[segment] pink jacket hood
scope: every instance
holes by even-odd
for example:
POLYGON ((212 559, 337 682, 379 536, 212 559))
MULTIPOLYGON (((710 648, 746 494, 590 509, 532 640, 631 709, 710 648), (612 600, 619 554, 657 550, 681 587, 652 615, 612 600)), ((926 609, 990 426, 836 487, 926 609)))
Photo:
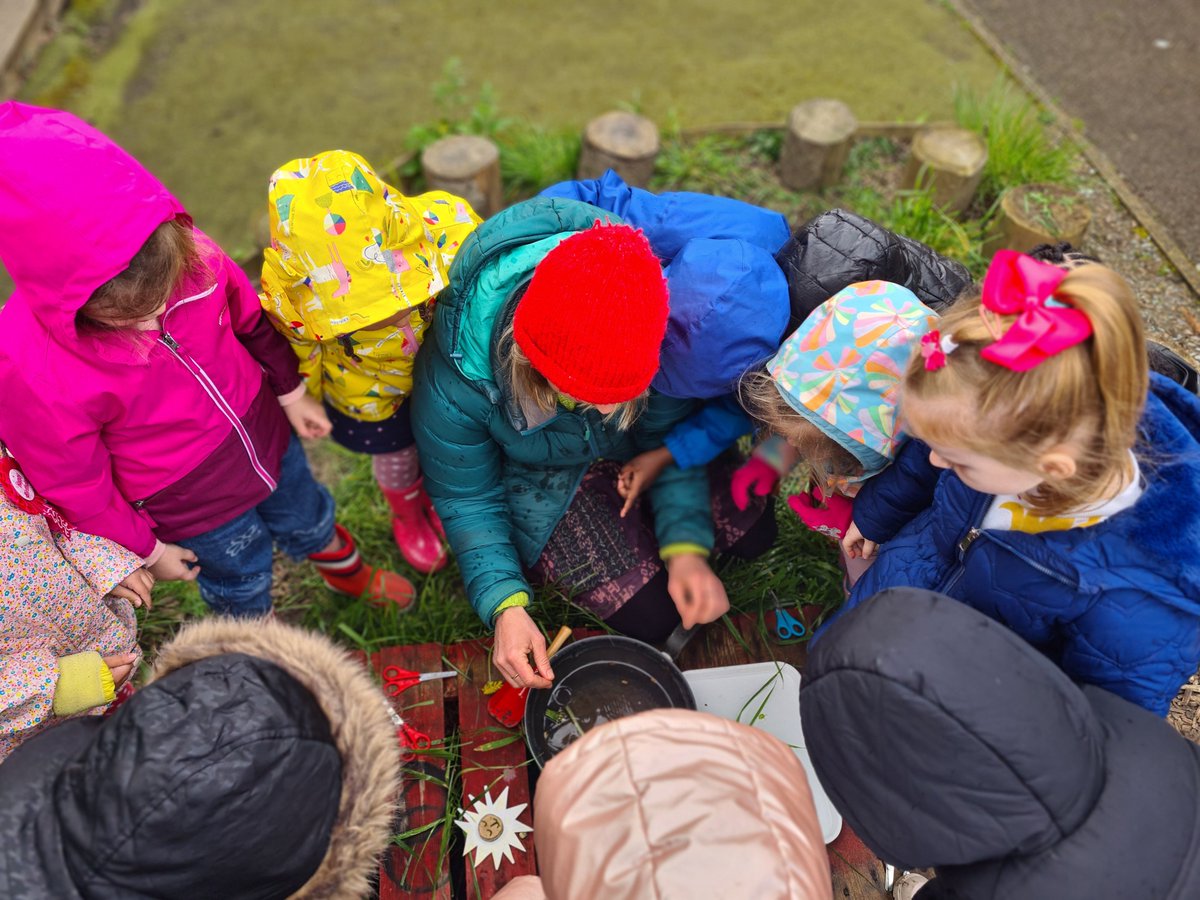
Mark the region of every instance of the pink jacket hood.
POLYGON ((556 900, 586 897, 619 900, 652 897, 706 897, 805 900, 826 900, 832 891, 828 858, 804 770, 790 748, 765 732, 699 712, 680 710, 652 710, 598 727, 552 759, 538 780, 533 823, 541 882, 517 881, 503 900, 542 897, 556 900))
POLYGON ((177 200, 135 159, 96 129, 69 113, 7 101, 0 105, 0 238, 0 254, 16 285, 10 304, 25 306, 57 342, 77 341, 74 322, 75 314, 96 288, 124 270, 156 226, 186 212, 177 200), (71 248, 88 248, 85 254, 71 248))

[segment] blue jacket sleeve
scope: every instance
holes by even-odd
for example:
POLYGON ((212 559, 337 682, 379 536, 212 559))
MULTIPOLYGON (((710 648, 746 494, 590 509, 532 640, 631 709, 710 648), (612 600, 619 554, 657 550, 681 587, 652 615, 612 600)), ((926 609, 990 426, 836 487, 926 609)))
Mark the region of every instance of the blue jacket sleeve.
POLYGON ((918 440, 911 438, 905 442, 891 465, 865 483, 854 500, 853 520, 864 537, 877 543, 883 543, 896 535, 904 525, 932 504, 937 483, 943 471, 929 463, 929 447, 918 440))
POLYGON ((707 402, 703 408, 675 426, 667 435, 664 441, 678 468, 689 469, 706 465, 731 446, 743 435, 752 432, 752 422, 731 394, 707 402))
POLYGON ((689 240, 697 238, 728 238, 744 240, 775 254, 791 236, 787 221, 782 214, 734 199, 689 192, 669 192, 657 194, 627 185, 615 172, 609 170, 598 179, 564 182, 545 189, 540 196, 581 200, 618 215, 629 224, 643 230, 653 249, 664 264, 669 263, 689 240))

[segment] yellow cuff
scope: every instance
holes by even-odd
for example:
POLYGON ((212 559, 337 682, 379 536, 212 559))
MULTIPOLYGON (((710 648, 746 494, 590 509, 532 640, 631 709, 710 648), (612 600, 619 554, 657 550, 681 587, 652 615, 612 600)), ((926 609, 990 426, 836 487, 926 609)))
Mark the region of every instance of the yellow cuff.
POLYGON ((698 544, 685 542, 678 542, 666 545, 660 548, 659 554, 660 558, 665 561, 677 555, 690 554, 700 555, 706 558, 710 555, 710 550, 698 544))
POLYGON ((93 650, 59 657, 59 674, 53 702, 54 715, 66 716, 107 704, 115 698, 115 683, 111 672, 98 653, 93 650))
POLYGON ((492 617, 493 624, 497 616, 504 610, 515 607, 528 607, 530 600, 528 593, 524 591, 519 591, 506 598, 493 610, 492 617))

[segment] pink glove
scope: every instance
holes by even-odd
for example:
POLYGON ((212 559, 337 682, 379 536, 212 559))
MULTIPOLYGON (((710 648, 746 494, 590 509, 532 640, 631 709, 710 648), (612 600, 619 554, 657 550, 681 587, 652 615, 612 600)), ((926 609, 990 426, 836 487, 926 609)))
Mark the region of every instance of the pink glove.
POLYGON ((750 491, 759 496, 764 496, 774 489, 780 478, 778 471, 758 456, 752 455, 747 461, 734 472, 731 481, 731 491, 735 504, 739 510, 745 510, 750 503, 750 491))
POLYGON ((825 497, 819 486, 815 486, 809 493, 794 494, 788 498, 788 505, 809 528, 840 540, 845 534, 852 520, 853 506, 852 500, 839 494, 825 497))

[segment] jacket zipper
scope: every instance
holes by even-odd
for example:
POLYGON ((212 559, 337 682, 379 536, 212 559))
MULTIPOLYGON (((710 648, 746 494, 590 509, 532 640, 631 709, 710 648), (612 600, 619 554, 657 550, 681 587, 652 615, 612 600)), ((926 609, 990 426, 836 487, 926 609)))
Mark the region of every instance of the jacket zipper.
POLYGON ((958 561, 956 566, 942 581, 935 589, 938 593, 948 593, 957 583, 965 572, 965 565, 966 555, 982 533, 979 527, 982 522, 988 507, 994 498, 989 495, 983 495, 973 508, 970 519, 971 525, 957 543, 958 555, 958 561))
MULTIPOLYGON (((214 403, 231 424, 240 439, 256 473, 272 492, 276 489, 277 484, 267 471, 257 456, 248 433, 232 409, 200 365, 184 353, 177 341, 163 328, 159 340, 178 361, 192 374, 214 403)), ((208 294, 202 294, 187 300, 197 299, 208 294)))

